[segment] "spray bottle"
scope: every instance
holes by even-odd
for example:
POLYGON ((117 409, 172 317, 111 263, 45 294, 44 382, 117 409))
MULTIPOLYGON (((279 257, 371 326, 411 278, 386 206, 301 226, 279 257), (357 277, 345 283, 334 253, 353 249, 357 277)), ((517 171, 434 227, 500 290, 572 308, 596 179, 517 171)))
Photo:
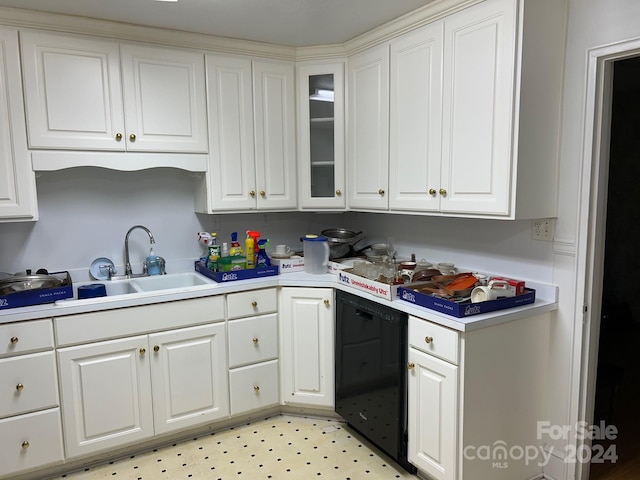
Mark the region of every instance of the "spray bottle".
POLYGON ((269 242, 269 239, 260 239, 258 242, 258 248, 256 264, 256 268, 262 268, 271 266, 270 260, 266 252, 266 248, 269 242))
POLYGON ((209 252, 208 247, 210 243, 211 239, 211 235, 207 232, 198 232, 198 241, 203 247, 203 252, 199 259, 200 264, 205 267, 207 267, 208 263, 209 252))
POLYGON ((258 240, 260 236, 260 232, 256 231, 247 230, 247 238, 245 242, 245 254, 246 258, 247 268, 255 268, 257 259, 258 245, 258 240), (251 249, 251 252, 248 250, 251 249))

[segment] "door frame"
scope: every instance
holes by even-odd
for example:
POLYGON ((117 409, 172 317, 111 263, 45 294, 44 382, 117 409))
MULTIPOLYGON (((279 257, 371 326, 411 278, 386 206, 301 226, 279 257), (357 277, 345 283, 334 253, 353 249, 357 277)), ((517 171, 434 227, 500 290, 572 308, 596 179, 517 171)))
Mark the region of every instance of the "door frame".
MULTIPOLYGON (((570 397, 578 401, 573 403, 575 410, 571 417, 581 421, 592 422, 594 413, 596 378, 602 302, 607 198, 608 191, 610 132, 612 103, 613 65, 615 61, 640 55, 640 38, 628 41, 589 49, 587 61, 585 107, 584 111, 580 193, 576 269, 576 323, 574 342, 581 350, 573 359, 573 385, 570 397)), ((569 477, 578 480, 588 480, 590 463, 575 464, 575 472, 569 471, 569 477)), ((578 449, 585 445, 590 449, 591 440, 576 440, 578 449)))

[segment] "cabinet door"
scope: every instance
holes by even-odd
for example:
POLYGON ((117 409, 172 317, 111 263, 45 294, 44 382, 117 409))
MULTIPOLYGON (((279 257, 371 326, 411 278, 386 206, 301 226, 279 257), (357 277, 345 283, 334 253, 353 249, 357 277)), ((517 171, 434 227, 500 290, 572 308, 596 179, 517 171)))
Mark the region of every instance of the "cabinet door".
POLYGON ((389 45, 381 45, 350 57, 348 62, 349 102, 348 178, 349 184, 348 195, 350 208, 384 210, 388 208, 388 183, 389 93, 389 45))
POLYGON ((344 63, 323 65, 305 65, 298 67, 298 139, 299 193, 301 208, 321 209, 326 208, 345 209, 345 195, 344 91, 344 63))
POLYGON ((443 38, 443 22, 436 22, 401 37, 391 43, 390 112, 389 205, 390 209, 406 210, 435 211, 439 210, 439 197, 437 193, 440 183, 441 145, 442 89, 441 83, 443 38))
POLYGON ((163 47, 124 44, 120 46, 122 70, 127 150, 132 151, 179 152, 208 153, 205 83, 204 57, 202 53, 163 47))
POLYGON ((410 462, 435 479, 440 480, 454 480, 456 476, 456 453, 458 418, 458 367, 414 349, 409 348, 409 362, 410 370, 408 378, 408 458, 410 462))
POLYGON ((208 212, 214 211, 256 209, 256 190, 252 91, 252 68, 250 59, 218 55, 206 55, 206 65, 209 132, 211 141, 209 161, 210 168, 206 175, 209 206, 208 212))
POLYGON ((256 163, 257 209, 293 209, 297 207, 297 185, 295 139, 295 111, 294 68, 292 64, 261 61, 253 61, 254 115, 256 163))
POLYGON ((154 435, 149 363, 148 340, 146 335, 66 348, 58 349, 58 359, 65 444, 67 457, 74 457, 150 438, 154 435))
POLYGON ((35 183, 35 179, 27 149, 23 100, 18 47, 18 35, 16 30, 2 27, 0 31, 0 221, 31 220, 37 220, 38 216, 35 183))
POLYGON ((160 434, 184 427, 201 424, 229 416, 225 329, 224 322, 219 324, 201 326, 153 334, 149 336, 149 344, 151 348, 151 371, 155 433, 160 434))
POLYGON ((514 109, 514 81, 516 37, 515 9, 518 2, 499 0, 489 0, 452 15, 445 20, 443 135, 443 152, 441 210, 445 212, 508 214, 512 174, 512 120, 514 109))
POLYGON ((30 31, 22 31, 21 40, 29 146, 33 148, 52 148, 93 150, 125 150, 125 142, 121 137, 125 134, 120 77, 119 52, 118 42, 81 36, 30 31))
POLYGON ((280 305, 282 346, 281 355, 283 367, 283 402, 291 404, 303 404, 324 407, 334 407, 334 320, 333 293, 332 289, 315 288, 282 288, 280 305))

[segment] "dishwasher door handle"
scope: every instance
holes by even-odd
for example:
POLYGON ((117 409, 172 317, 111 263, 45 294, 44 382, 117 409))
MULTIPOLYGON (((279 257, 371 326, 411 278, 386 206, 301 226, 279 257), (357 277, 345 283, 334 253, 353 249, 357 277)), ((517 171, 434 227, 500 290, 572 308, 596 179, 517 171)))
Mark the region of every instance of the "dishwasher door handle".
POLYGON ((361 310, 356 309, 356 315, 357 315, 367 320, 373 320, 373 316, 371 313, 361 310))

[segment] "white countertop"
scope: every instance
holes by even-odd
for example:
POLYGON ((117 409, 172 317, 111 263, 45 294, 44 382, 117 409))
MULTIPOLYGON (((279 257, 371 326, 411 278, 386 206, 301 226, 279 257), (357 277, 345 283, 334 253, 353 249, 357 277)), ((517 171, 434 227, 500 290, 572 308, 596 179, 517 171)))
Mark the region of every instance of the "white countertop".
POLYGON ((176 289, 127 294, 80 300, 64 300, 53 303, 0 310, 0 324, 21 321, 69 315, 94 311, 100 311, 217 295, 270 287, 324 287, 340 289, 407 313, 462 332, 474 330, 555 310, 557 309, 557 287, 551 285, 535 284, 527 281, 527 286, 536 289, 536 298, 533 304, 482 314, 459 318, 421 307, 399 299, 388 300, 354 288, 338 281, 337 275, 329 274, 314 275, 303 272, 292 272, 264 278, 217 283, 176 289))

